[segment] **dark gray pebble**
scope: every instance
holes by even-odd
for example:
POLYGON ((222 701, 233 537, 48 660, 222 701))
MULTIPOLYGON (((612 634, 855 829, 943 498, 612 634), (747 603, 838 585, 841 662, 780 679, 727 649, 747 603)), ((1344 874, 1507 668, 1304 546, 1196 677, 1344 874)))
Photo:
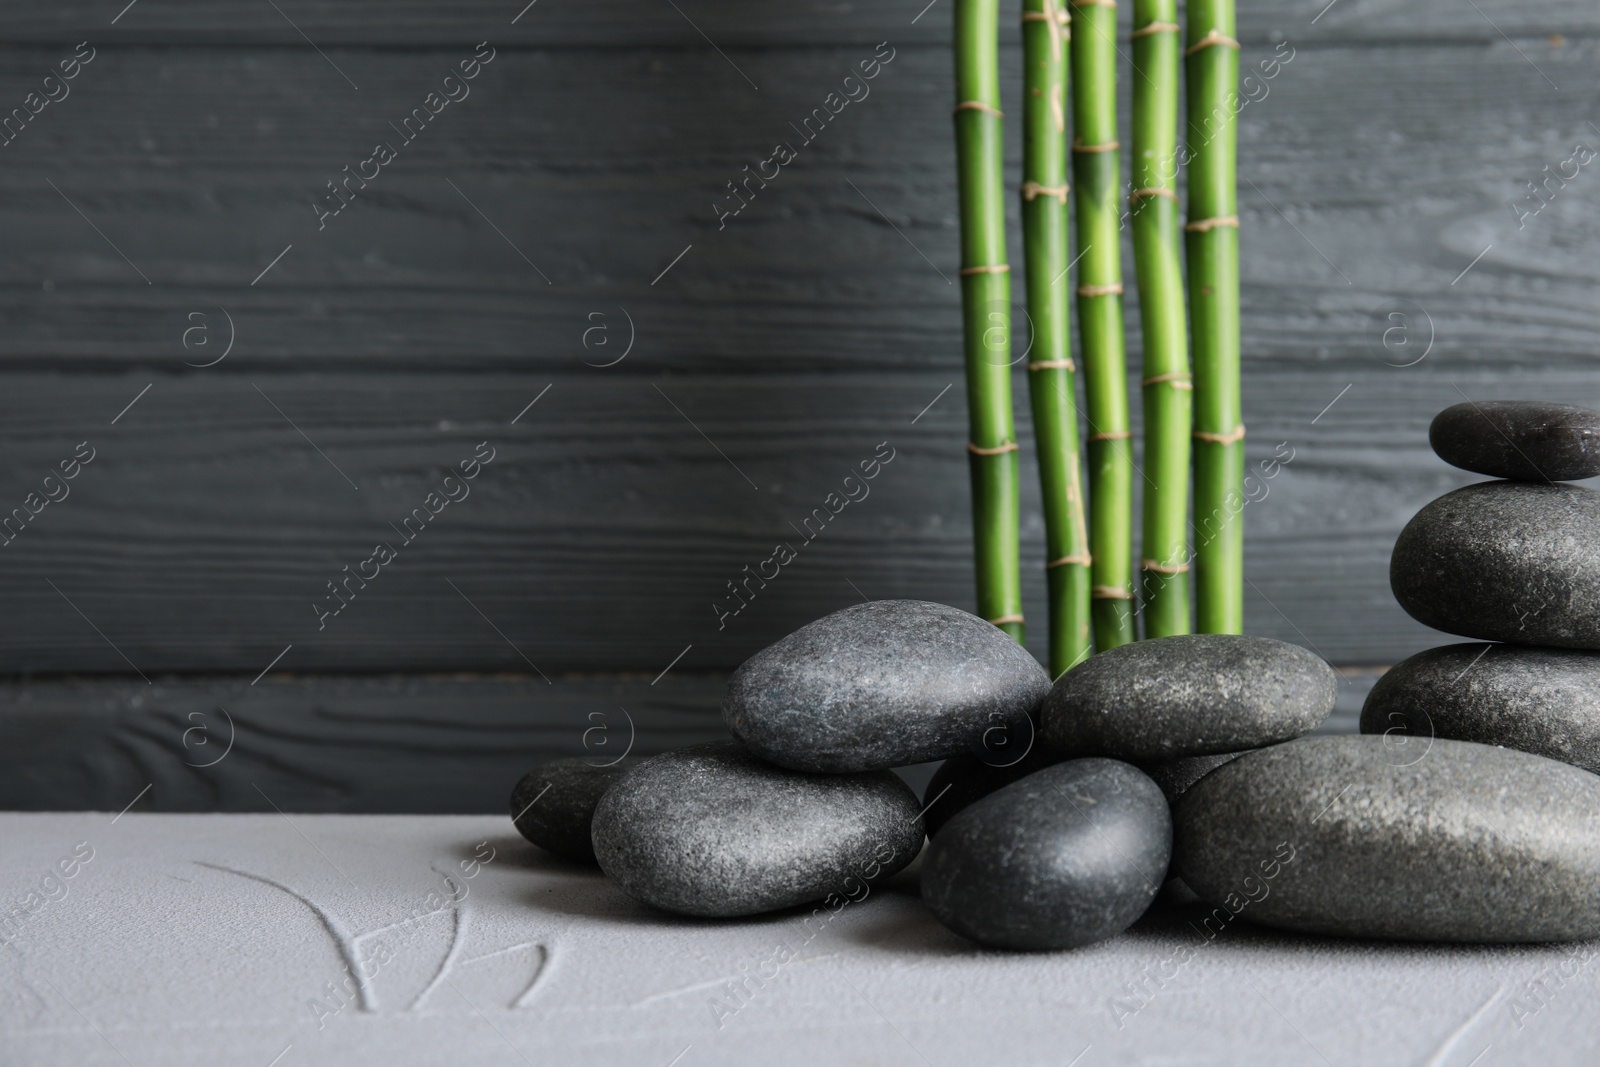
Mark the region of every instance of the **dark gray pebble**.
POLYGON ((1162 791, 1170 805, 1175 805, 1183 794, 1206 775, 1227 763, 1245 754, 1245 752, 1230 752, 1210 755, 1182 757, 1161 761, 1136 764, 1162 791))
POLYGON ((1208 775, 1185 794, 1175 809, 1174 873, 1221 912, 1284 929, 1331 935, 1453 942, 1544 942, 1600 937, 1600 779, 1571 765, 1512 750, 1437 737, 1423 755, 1387 744, 1381 736, 1310 737, 1242 756, 1208 775))
POLYGON ((1049 688, 1049 676, 1030 654, 992 624, 953 607, 921 601, 875 601, 846 608, 807 625, 747 659, 731 676, 722 711, 731 732, 761 757, 785 767, 816 772, 847 772, 923 764, 995 744, 996 737, 1032 734, 1031 718, 1049 688))
POLYGON ((1261 637, 1210 634, 1174 636, 1131 643, 1094 656, 1058 678, 1044 704, 1041 727, 1043 742, 1060 750, 1100 754, 1139 763, 1181 757, 1235 752, 1285 741, 1310 732, 1327 718, 1334 704, 1338 680, 1331 667, 1314 653, 1293 644, 1261 637))
POLYGON ((602 870, 633 898, 665 910, 706 918, 757 914, 825 898, 860 900, 872 882, 888 877, 909 864, 923 845, 924 831, 916 795, 890 771, 820 776, 787 770, 761 760, 735 741, 696 745, 649 759, 605 793, 593 817, 593 846, 602 870))
POLYGON ((1167 803, 1158 787, 1132 765, 1098 757, 1062 762, 1031 774, 972 804, 949 820, 930 844, 921 875, 922 897, 946 927, 986 947, 1031 950, 1065 949, 1113 937, 1137 920, 1154 900, 1166 874, 1172 844, 1172 825, 1167 803))
POLYGON ((1444 495, 1425 506, 1402 530, 1391 557, 1391 589, 1404 610, 1428 627, 1476 639, 1569 648, 1600 649, 1600 493, 1582 487, 1501 481, 1474 484, 1444 495))
POLYGON ((968 754, 953 757, 945 761, 934 773, 923 792, 924 819, 929 837, 933 837, 950 818, 975 802, 1039 770, 1071 758, 1070 754, 1036 745, 1025 757, 1012 764, 1000 766, 976 755, 968 754))
POLYGON ((1534 401, 1487 401, 1456 404, 1441 411, 1433 420, 1429 432, 1430 445, 1439 457, 1453 466, 1493 477, 1538 482, 1584 479, 1600 475, 1600 413, 1569 404, 1534 401))
POLYGON ((1388 736, 1392 747, 1414 745, 1413 754, 1421 753, 1433 736, 1507 747, 1556 759, 1600 774, 1600 653, 1509 645, 1467 643, 1426 650, 1399 663, 1377 680, 1362 709, 1360 732, 1388 736))
POLYGON ((565 858, 592 864, 596 862, 590 835, 591 822, 596 806, 604 792, 640 761, 627 758, 615 764, 598 766, 582 758, 566 758, 544 764, 523 777, 511 791, 509 810, 518 831, 533 844, 565 858))

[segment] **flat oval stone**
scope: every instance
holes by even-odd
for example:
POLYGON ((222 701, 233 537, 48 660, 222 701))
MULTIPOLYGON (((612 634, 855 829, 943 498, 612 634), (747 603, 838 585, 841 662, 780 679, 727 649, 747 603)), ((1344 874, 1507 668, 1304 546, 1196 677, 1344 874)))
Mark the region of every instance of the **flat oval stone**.
POLYGON ((1037 771, 1072 758, 1070 754, 1036 745, 1026 756, 1012 764, 999 766, 977 755, 965 754, 949 758, 935 771, 924 791, 923 800, 924 819, 929 837, 934 836, 949 819, 975 802, 1037 771))
POLYGON ((760 760, 738 742, 726 741, 693 746, 646 760, 605 793, 595 812, 592 833, 594 850, 602 870, 632 898, 664 910, 702 917, 741 916, 776 910, 838 894, 853 899, 868 884, 894 874, 911 862, 922 846, 925 832, 916 795, 890 771, 816 776, 784 769, 760 760))
POLYGON ((640 761, 628 758, 611 765, 597 766, 582 758, 565 758, 544 764, 524 776, 511 791, 509 808, 514 824, 523 837, 539 847, 568 859, 591 864, 596 862, 591 840, 591 822, 596 806, 604 792, 640 761))
POLYGON ((1155 898, 1165 876, 1172 845, 1171 815, 1160 789, 1136 768, 1118 761, 1093 757, 1066 761, 1028 775, 969 806, 950 819, 929 846, 921 871, 922 898, 949 929, 984 946, 1007 949, 1048 950, 1071 948, 1115 936, 1137 920, 1155 898))
POLYGON ((1044 704, 1041 727, 1042 740, 1053 748, 1104 755, 1139 763, 1179 757, 1233 752, 1282 742, 1312 731, 1326 719, 1333 707, 1338 681, 1331 667, 1318 656, 1298 646, 1267 638, 1236 635, 1207 634, 1175 636, 1135 642, 1100 653, 1059 677, 1044 704))
POLYGON ((1542 483, 1600 476, 1600 413, 1569 404, 1534 401, 1489 401, 1461 403, 1442 410, 1431 423, 1428 440, 1438 456, 1453 466, 1494 477, 1542 483))
POLYGON ((1360 732, 1388 736, 1392 743, 1415 744, 1414 755, 1423 751, 1434 736, 1508 747, 1569 763, 1600 774, 1600 653, 1498 644, 1465 643, 1427 650, 1402 661, 1383 675, 1370 692, 1361 715, 1360 732))
POLYGON ((1438 737, 1419 760, 1407 748, 1397 751, 1378 736, 1310 737, 1243 756, 1206 776, 1185 794, 1175 809, 1174 871, 1205 900, 1255 922, 1297 931, 1343 936, 1462 942, 1545 942, 1600 937, 1600 779, 1574 766, 1516 751, 1438 737))
POLYGON ((986 731, 1032 732, 1028 721, 1049 689, 1049 676, 1031 655, 996 627, 959 609, 929 602, 889 600, 854 605, 806 625, 746 660, 731 676, 722 710, 731 732, 759 756, 782 766, 813 772, 848 772, 895 767, 944 759, 983 746, 986 731))
POLYGON ((1600 650, 1600 492, 1569 485, 1541 485, 1504 481, 1475 484, 1453 491, 1429 503, 1405 526, 1395 545, 1390 568, 1391 587, 1402 608, 1425 626, 1481 640, 1600 650))

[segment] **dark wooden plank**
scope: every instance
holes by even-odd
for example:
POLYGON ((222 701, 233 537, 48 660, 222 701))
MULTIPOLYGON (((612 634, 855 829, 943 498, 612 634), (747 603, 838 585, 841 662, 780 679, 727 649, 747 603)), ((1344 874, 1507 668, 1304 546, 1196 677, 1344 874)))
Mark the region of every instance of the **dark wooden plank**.
MULTIPOLYGON (((200 312, 220 339, 226 311, 235 325, 234 365, 578 368, 621 351, 583 348, 587 329, 608 322, 613 342, 635 333, 634 360, 687 370, 780 371, 957 366, 956 226, 946 50, 910 46, 750 206, 720 229, 712 201, 823 99, 866 47, 739 52, 771 77, 761 93, 712 88, 697 58, 682 49, 504 53, 348 208, 320 231, 310 203, 327 180, 353 165, 436 83, 455 50, 349 50, 369 68, 355 94, 310 50, 108 49, 9 147, 0 179, 0 222, 13 253, 0 262, 0 359, 23 365, 204 362, 221 348, 185 351, 182 340, 200 312), (292 243, 293 247, 256 286, 249 283, 292 243)), ((1599 69, 1588 44, 1540 53, 1540 64, 1565 87, 1557 94, 1514 48, 1395 47, 1302 49, 1241 115, 1245 346, 1249 361, 1368 361, 1374 347, 1373 312, 1394 300, 1416 300, 1438 325, 1434 358, 1480 364, 1590 364, 1600 321, 1593 243, 1600 189, 1588 167, 1520 229, 1512 204, 1585 138, 1600 144, 1586 111, 1599 69), (1454 279, 1489 244, 1495 247, 1459 284, 1454 279)), ((1 49, 0 99, 22 99, 51 49, 1 49)), ((1251 46, 1244 60, 1259 64, 1273 48, 1251 46)))
MULTIPOLYGON (((7 13, 5 36, 12 41, 53 41, 99 35, 107 40, 212 45, 243 42, 307 48, 306 37, 320 44, 429 45, 443 41, 475 42, 484 38, 526 45, 672 45, 693 47, 719 63, 707 39, 722 47, 829 43, 911 37, 946 42, 950 33, 951 4, 912 0, 855 4, 829 0, 801 0, 779 5, 753 5, 724 0, 688 0, 675 6, 648 0, 613 0, 605 4, 527 4, 527 0, 468 0, 444 6, 416 0, 283 0, 275 5, 203 3, 198 0, 145 0, 119 15, 122 5, 70 0, 62 4, 34 5, 7 13)), ((1539 3, 1485 0, 1473 8, 1444 0, 1374 8, 1351 0, 1258 0, 1239 4, 1239 29, 1250 38, 1275 32, 1384 43, 1399 38, 1485 43, 1499 40, 1498 30, 1514 36, 1579 35, 1600 29, 1595 7, 1577 0, 1545 0, 1539 3)), ((1017 4, 1008 4, 1001 25, 1015 25, 1017 4)))

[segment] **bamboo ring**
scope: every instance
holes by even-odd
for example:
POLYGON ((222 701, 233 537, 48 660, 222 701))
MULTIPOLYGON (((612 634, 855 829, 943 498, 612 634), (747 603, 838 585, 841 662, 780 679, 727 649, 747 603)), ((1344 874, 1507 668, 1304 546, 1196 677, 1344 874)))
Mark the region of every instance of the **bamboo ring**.
POLYGON ((1021 624, 1026 622, 1024 616, 1020 614, 1008 614, 996 618, 985 620, 994 625, 999 625, 1013 623, 1021 624))
POLYGON ((1088 436, 1087 441, 1091 443, 1103 441, 1107 441, 1122 440, 1131 438, 1131 431, 1112 431, 1110 432, 1098 433, 1088 436))
POLYGON ((1187 573, 1190 569, 1187 564, 1166 565, 1145 557, 1141 562, 1141 569, 1165 575, 1173 575, 1187 573))
POLYGON ((1064 556, 1047 562, 1045 569, 1048 570, 1060 566, 1075 564, 1086 566, 1092 566, 1092 557, 1087 553, 1064 556))
POLYGON ((1204 49, 1214 46, 1221 46, 1239 50, 1240 46, 1238 41, 1221 33, 1213 28, 1205 36, 1184 51, 1185 57, 1191 56, 1204 49))
POLYGON ((1040 12, 1024 11, 1021 17, 1023 22, 1048 22, 1053 21, 1059 26, 1065 27, 1071 24, 1071 15, 1065 11, 1055 12, 1053 18, 1049 12, 1040 12))
POLYGON ((1102 6, 1116 9, 1117 5, 1116 0, 1070 0, 1069 6, 1074 7, 1083 7, 1102 6))
POLYGON ((1146 386, 1169 382, 1180 388, 1191 388, 1192 375, 1188 372, 1174 372, 1146 378, 1142 380, 1141 385, 1146 386))
POLYGON ((1240 224, 1237 216, 1225 216, 1221 217, 1208 218, 1188 223, 1184 226, 1185 232, 1196 232, 1203 233, 1219 227, 1230 227, 1238 230, 1240 224))
POLYGON ((1179 199, 1173 190, 1162 187, 1147 187, 1133 190, 1129 195, 1130 206, 1139 200, 1157 197, 1163 197, 1175 201, 1179 199))
POLYGON ((1027 371, 1053 370, 1057 369, 1071 371, 1075 371, 1076 367, 1074 361, 1070 359, 1039 361, 1027 363, 1027 371))
POLYGON ((1101 144, 1091 145, 1085 145, 1075 138, 1072 147, 1072 151, 1082 153, 1097 153, 1114 151, 1120 148, 1120 143, 1115 140, 1101 144))
POLYGON ((1136 38, 1162 32, 1181 32, 1181 27, 1175 23, 1153 21, 1140 28, 1133 31, 1129 37, 1136 38))
POLYGON ((1053 187, 1045 186, 1033 181, 1025 181, 1021 187, 1021 193, 1024 200, 1030 202, 1042 195, 1056 198, 1065 206, 1070 186, 1067 184, 1053 187))
POLYGON ((1015 442, 1007 442, 995 448, 983 448, 968 442, 967 448, 970 453, 981 456, 994 456, 1019 450, 1019 445, 1015 442))
POLYGON ((982 274, 1001 274, 1010 272, 1009 265, 1003 264, 996 265, 985 265, 962 268, 959 272, 960 276, 966 276, 982 274))
POLYGON ((1227 446, 1236 443, 1244 439, 1245 435, 1245 426, 1241 422, 1231 432, 1224 434, 1217 434, 1200 431, 1194 431, 1192 435, 1194 439, 1208 443, 1227 446))
POLYGON ((973 110, 992 115, 998 118, 1003 118, 1003 112, 996 108, 981 101, 961 101, 954 110, 956 115, 965 110, 973 110))
POLYGON ((1081 285, 1076 288, 1077 295, 1084 297, 1095 297, 1113 295, 1122 295, 1123 287, 1119 281, 1105 285, 1081 285))
POLYGON ((1129 600, 1134 599, 1134 593, 1124 588, 1106 585, 1096 585, 1091 587, 1091 599, 1100 599, 1129 600))

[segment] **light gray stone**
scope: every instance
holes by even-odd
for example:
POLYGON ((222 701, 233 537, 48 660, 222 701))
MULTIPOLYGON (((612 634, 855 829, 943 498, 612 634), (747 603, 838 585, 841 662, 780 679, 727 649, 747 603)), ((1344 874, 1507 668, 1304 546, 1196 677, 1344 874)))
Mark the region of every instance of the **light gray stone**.
POLYGON ((1338 679, 1326 661, 1299 646, 1261 637, 1210 634, 1174 636, 1130 643, 1093 656, 1057 679, 1042 710, 1042 741, 1060 750, 1099 754, 1139 763, 1180 757, 1234 752, 1285 741, 1310 732, 1325 720, 1333 708, 1338 679))
POLYGON ((533 844, 571 860, 592 864, 596 862, 591 840, 591 822, 596 806, 604 792, 639 761, 628 758, 610 765, 609 761, 590 762, 583 758, 565 758, 544 764, 523 777, 512 790, 508 809, 519 833, 533 844))
POLYGON ((760 760, 738 742, 724 741, 689 747, 646 760, 605 793, 596 810, 591 835, 601 869, 633 898, 665 910, 706 918, 757 914, 825 898, 859 899, 870 883, 892 875, 910 863, 922 846, 925 832, 916 795, 891 772, 821 775, 790 771, 760 760))
POLYGON ((1544 485, 1502 481, 1471 485, 1442 496, 1425 506, 1403 529, 1393 551, 1390 572, 1391 587, 1402 608, 1424 625, 1475 639, 1570 648, 1600 649, 1600 493, 1568 484, 1544 485))
POLYGON ((1242 756, 1206 776, 1182 797, 1175 810, 1174 872, 1205 900, 1258 923, 1310 933, 1363 937, 1461 942, 1545 942, 1600 937, 1600 778, 1570 765, 1513 750, 1436 738, 1421 756, 1376 736, 1310 737, 1242 756))
POLYGON ((1483 401, 1457 404, 1440 411, 1430 426, 1429 441, 1437 456, 1453 466, 1493 477, 1538 482, 1584 479, 1600 475, 1600 413, 1569 404, 1534 401, 1483 401))
POLYGON ((1172 839, 1171 815, 1160 789, 1136 768, 1118 761, 1092 757, 1059 763, 1027 776, 970 805, 949 820, 930 844, 921 872, 922 897, 942 923, 959 934, 987 947, 1030 950, 1066 949, 1118 935, 1141 916, 1155 898, 1167 871, 1172 839))
POLYGON ((1360 720, 1361 731, 1415 744, 1418 752, 1435 736, 1508 747, 1559 760, 1600 774, 1600 653, 1502 644, 1465 643, 1426 650, 1399 663, 1381 677, 1368 695, 1360 720))
POLYGON ((805 626, 751 657, 731 675, 722 711, 731 732, 764 759, 794 769, 819 772, 850 772, 930 762, 993 746, 995 736, 1032 734, 1031 720, 1049 687, 1048 675, 1032 656, 996 627, 957 608, 922 601, 874 601, 843 609, 805 626))

